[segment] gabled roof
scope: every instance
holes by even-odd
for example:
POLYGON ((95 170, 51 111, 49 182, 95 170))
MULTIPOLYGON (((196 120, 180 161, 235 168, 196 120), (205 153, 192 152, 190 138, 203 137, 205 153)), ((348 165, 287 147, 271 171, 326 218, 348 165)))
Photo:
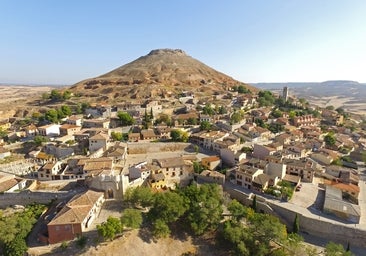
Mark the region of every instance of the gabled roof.
POLYGON ((264 174, 260 174, 254 178, 252 182, 258 184, 262 185, 262 186, 269 182, 270 179, 268 175, 264 174))
POLYGON ((179 167, 186 165, 182 157, 177 157, 175 158, 169 158, 161 159, 157 160, 158 163, 161 168, 179 167))
POLYGON ((220 161, 221 159, 220 157, 216 156, 208 156, 210 157, 205 157, 200 160, 202 161, 213 162, 220 161))
POLYGON ((0 182, 0 192, 3 192, 8 190, 16 185, 20 180, 13 178, 11 179, 9 179, 2 182, 0 182))
POLYGON ((99 133, 89 138, 91 140, 107 140, 109 139, 109 135, 104 133, 99 133))
POLYGON ((88 216, 95 203, 102 197, 104 196, 104 192, 98 192, 89 190, 84 193, 74 196, 61 210, 53 219, 48 225, 56 225, 67 224, 82 223, 88 216))

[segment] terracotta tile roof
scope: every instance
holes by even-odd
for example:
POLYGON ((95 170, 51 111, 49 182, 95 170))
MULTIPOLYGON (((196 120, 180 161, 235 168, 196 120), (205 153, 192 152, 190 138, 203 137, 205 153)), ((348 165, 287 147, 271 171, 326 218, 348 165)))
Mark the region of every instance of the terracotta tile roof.
POLYGON ((94 161, 93 162, 91 158, 90 161, 85 162, 83 170, 86 172, 88 172, 98 170, 111 170, 113 166, 113 160, 109 158, 106 159, 101 161, 94 161))
POLYGON ((0 192, 3 192, 8 190, 14 186, 19 182, 17 179, 13 178, 14 179, 10 179, 0 183, 0 192))
POLYGON ((259 184, 263 186, 264 185, 270 180, 269 176, 265 174, 260 174, 253 179, 253 183, 259 184))
POLYGON ((89 138, 91 140, 107 140, 109 139, 109 135, 104 133, 99 133, 89 138))
POLYGON ((201 161, 205 161, 210 162, 219 161, 222 159, 220 157, 216 156, 212 156, 208 157, 205 157, 201 159, 201 161))
POLYGON ((53 219, 48 225, 55 225, 77 223, 82 223, 88 216, 90 211, 93 207, 100 197, 104 196, 104 192, 97 192, 89 190, 84 193, 74 196, 67 204, 66 206, 61 209, 61 210, 53 219))
POLYGON ((161 168, 178 167, 186 165, 182 157, 178 157, 176 158, 171 158, 161 159, 157 160, 161 168))
POLYGON ((352 184, 347 184, 341 183, 333 182, 332 181, 331 186, 339 189, 343 191, 353 192, 354 193, 358 194, 360 192, 360 188, 356 185, 352 184))

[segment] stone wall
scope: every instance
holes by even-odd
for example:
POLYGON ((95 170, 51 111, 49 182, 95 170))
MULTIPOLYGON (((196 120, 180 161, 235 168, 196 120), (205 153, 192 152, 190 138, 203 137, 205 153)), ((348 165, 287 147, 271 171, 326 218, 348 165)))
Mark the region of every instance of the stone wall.
POLYGON ((128 154, 142 154, 158 152, 170 152, 188 150, 186 149, 193 151, 193 146, 189 143, 152 143, 138 142, 136 143, 129 143, 128 146, 128 154))
MULTIPOLYGON (((357 225, 350 224, 346 225, 341 223, 337 223, 323 217, 318 217, 306 216, 300 213, 297 213, 299 218, 300 228, 300 232, 305 232, 313 236, 325 238, 338 243, 342 243, 349 242, 360 247, 366 247, 366 230, 361 228, 357 225)), ((296 212, 281 206, 280 204, 272 203, 262 197, 257 195, 257 211, 270 214, 279 218, 283 223, 287 225, 290 230, 292 229, 293 222, 295 218, 296 212)), ((247 194, 235 189, 226 190, 234 200, 235 199, 247 206, 251 206, 252 204, 253 194, 247 194)))
MULTIPOLYGON (((339 243, 343 243, 347 241, 360 247, 366 247, 366 229, 361 229, 356 225, 350 224, 346 225, 339 223, 330 222, 330 220, 323 217, 317 217, 317 218, 306 216, 302 214, 298 213, 299 220, 300 226, 300 231, 308 233, 314 236, 326 238, 339 243)), ((296 212, 290 210, 279 205, 267 202, 270 206, 280 217, 286 221, 290 228, 292 228, 292 224, 295 218, 296 212)))
POLYGON ((19 192, 12 192, 8 193, 0 194, 0 208, 4 208, 9 207, 15 205, 27 205, 33 203, 38 203, 45 204, 49 203, 53 200, 59 200, 71 198, 76 193, 64 191, 50 192, 47 191, 43 192, 40 191, 34 192, 27 190, 19 192))

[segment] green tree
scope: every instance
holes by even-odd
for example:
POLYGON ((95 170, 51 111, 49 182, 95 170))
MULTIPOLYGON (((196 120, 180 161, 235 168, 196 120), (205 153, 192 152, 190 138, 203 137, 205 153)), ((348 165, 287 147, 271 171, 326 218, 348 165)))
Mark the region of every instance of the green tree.
POLYGON ((178 142, 187 142, 189 137, 188 133, 185 131, 180 130, 176 129, 175 129, 170 132, 170 135, 173 141, 178 142))
POLYGON ((228 111, 227 110, 224 106, 220 106, 218 112, 219 114, 224 115, 222 114, 227 114, 228 111))
POLYGON ((154 119, 153 110, 151 106, 150 112, 150 116, 149 116, 152 121, 154 119))
POLYGON ((282 111, 281 111, 277 109, 272 112, 272 116, 276 118, 282 117, 283 114, 282 111))
POLYGON ((230 120, 232 124, 234 124, 239 123, 242 119, 243 117, 240 112, 235 112, 231 115, 230 120))
POLYGON ((251 254, 250 249, 246 246, 246 241, 250 240, 250 235, 246 229, 236 223, 233 223, 229 221, 228 221, 224 223, 223 231, 223 235, 224 239, 230 243, 233 249, 237 255, 250 256, 251 254))
POLYGON ((268 130, 269 130, 273 133, 276 133, 274 134, 284 131, 284 125, 277 123, 271 123, 270 125, 269 123, 268 130))
POLYGON ((217 228, 222 218, 222 196, 219 190, 219 186, 216 184, 204 184, 199 187, 195 185, 188 186, 184 189, 183 193, 185 197, 185 202, 187 203, 188 207, 186 218, 192 231, 197 235, 200 235, 209 230, 212 230, 217 228))
POLYGON ((123 137, 123 134, 119 132, 113 132, 112 131, 111 136, 114 141, 122 141, 123 137))
POLYGON ((168 224, 176 221, 183 215, 186 210, 184 203, 183 197, 177 193, 173 192, 167 191, 168 192, 155 194, 155 198, 154 203, 148 214, 148 215, 151 220, 155 220, 160 219, 164 221, 164 222, 168 224))
POLYGON ((194 145, 194 151, 195 153, 199 153, 199 146, 198 145, 194 145))
POLYGON ((326 246, 325 251, 325 255, 328 256, 349 256, 353 255, 350 251, 346 251, 342 245, 341 244, 337 244, 333 242, 329 242, 326 246))
POLYGON ((252 201, 251 209, 252 208, 256 213, 257 209, 257 199, 255 194, 252 201))
POLYGON ((4 138, 7 137, 7 132, 1 128, 0 129, 0 138, 4 138))
POLYGON ((58 111, 54 109, 52 109, 48 110, 45 114, 45 119, 52 123, 58 123, 59 119, 58 115, 58 111))
POLYGON ((200 129, 203 130, 209 131, 211 128, 211 123, 207 121, 202 121, 200 124, 200 129))
POLYGON ((47 137, 38 135, 33 138, 33 139, 36 145, 39 146, 43 144, 41 143, 47 142, 49 141, 47 137))
POLYGON ((325 108, 328 110, 334 110, 335 109, 334 106, 330 105, 325 108))
POLYGON ((215 114, 215 112, 210 103, 209 103, 205 105, 202 110, 203 114, 210 115, 210 116, 214 114, 215 114))
POLYGON ((132 209, 128 208, 123 211, 123 214, 121 218, 121 222, 123 226, 135 229, 140 228, 141 225, 143 220, 141 211, 136 209, 132 209))
POLYGON ((202 166, 199 162, 195 161, 193 163, 193 168, 194 172, 199 174, 200 173, 203 171, 203 167, 202 166))
POLYGON ((128 188, 126 192, 125 199, 125 201, 131 204, 136 207, 148 207, 152 206, 154 199, 154 194, 149 187, 141 186, 134 188, 128 188))
POLYGON ((294 233, 298 234, 300 229, 299 218, 297 213, 296 212, 295 218, 293 224, 293 233, 294 233))
POLYGON ((131 115, 126 112, 118 111, 117 113, 117 117, 118 117, 122 126, 126 126, 133 125, 135 121, 131 115))
POLYGON ((27 252, 28 248, 24 237, 17 235, 14 239, 9 242, 5 243, 4 248, 4 255, 7 256, 23 256, 27 252))
POLYGON ((260 91, 258 94, 258 100, 259 104, 261 107, 266 106, 270 106, 274 104, 275 103, 275 99, 273 95, 270 91, 260 91))
POLYGON ((334 135, 335 134, 329 133, 324 137, 324 140, 325 144, 329 146, 333 146, 336 142, 336 139, 334 135))
POLYGON ((243 85, 239 85, 238 88, 238 93, 242 94, 249 93, 249 90, 243 85))
POLYGON ((51 93, 50 96, 52 100, 57 101, 62 99, 62 95, 61 94, 58 90, 54 89, 50 91, 52 92, 51 93))
POLYGON ((99 225, 97 225, 97 230, 99 235, 101 236, 106 240, 113 240, 117 234, 121 233, 122 231, 122 225, 120 219, 116 218, 109 216, 111 217, 108 217, 107 221, 99 225))
POLYGON ((70 116, 72 113, 72 111, 70 107, 66 105, 62 105, 64 106, 61 106, 61 110, 64 115, 66 116, 70 116))
POLYGON ((68 90, 64 91, 62 95, 62 99, 67 100, 71 98, 72 93, 68 90))
POLYGON ((164 238, 169 236, 171 231, 170 230, 170 229, 166 222, 165 222, 161 219, 157 219, 157 220, 153 222, 153 236, 157 238, 164 238))
POLYGON ((239 202, 235 199, 233 199, 228 206, 228 210, 230 211, 232 215, 232 219, 236 221, 237 222, 239 222, 241 218, 245 217, 247 212, 247 208, 244 206, 239 202))

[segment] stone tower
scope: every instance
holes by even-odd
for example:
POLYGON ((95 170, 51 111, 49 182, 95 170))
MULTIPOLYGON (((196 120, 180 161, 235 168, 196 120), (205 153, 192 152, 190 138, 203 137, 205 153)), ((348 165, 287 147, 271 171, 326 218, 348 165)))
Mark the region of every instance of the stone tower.
POLYGON ((286 102, 288 100, 289 92, 288 91, 288 87, 286 86, 283 88, 282 97, 286 102))

